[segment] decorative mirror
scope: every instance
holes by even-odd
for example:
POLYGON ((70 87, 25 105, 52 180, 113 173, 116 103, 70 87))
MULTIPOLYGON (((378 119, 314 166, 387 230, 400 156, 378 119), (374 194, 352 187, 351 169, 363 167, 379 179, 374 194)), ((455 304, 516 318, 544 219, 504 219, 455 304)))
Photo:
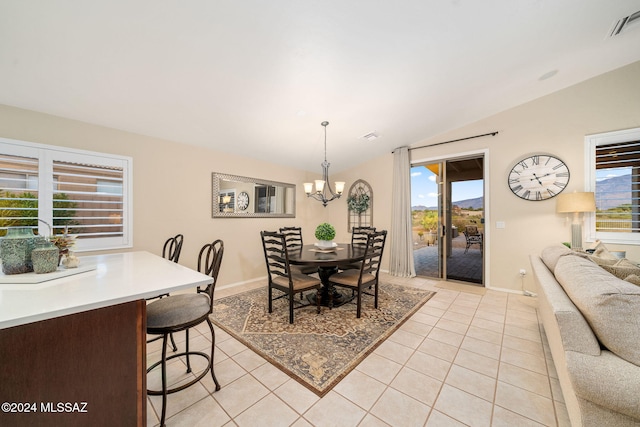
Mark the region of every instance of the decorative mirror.
POLYGON ((212 217, 216 218, 237 217, 251 218, 262 217, 295 217, 295 200, 296 186, 292 184, 220 173, 212 172, 212 217))

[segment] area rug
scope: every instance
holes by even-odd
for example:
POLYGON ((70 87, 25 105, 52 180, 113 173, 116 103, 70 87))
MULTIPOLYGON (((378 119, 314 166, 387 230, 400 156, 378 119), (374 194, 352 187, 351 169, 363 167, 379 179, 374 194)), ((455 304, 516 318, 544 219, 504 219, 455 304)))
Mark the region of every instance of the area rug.
POLYGON ((267 286, 218 300, 214 303, 212 322, 321 397, 330 390, 436 293, 425 290, 387 283, 380 284, 379 299, 379 309, 373 309, 373 296, 363 295, 362 316, 357 320, 355 300, 331 310, 325 307, 317 315, 315 305, 294 310, 294 325, 288 322, 288 301, 284 298, 274 301, 273 313, 268 313, 267 286))

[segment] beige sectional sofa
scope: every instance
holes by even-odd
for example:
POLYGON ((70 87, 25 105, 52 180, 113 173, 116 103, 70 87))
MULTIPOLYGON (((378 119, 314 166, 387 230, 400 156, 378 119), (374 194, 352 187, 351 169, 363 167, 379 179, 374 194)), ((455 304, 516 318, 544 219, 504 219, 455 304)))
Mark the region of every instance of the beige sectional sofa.
POLYGON ((640 287, 617 277, 604 269, 584 254, 578 254, 561 245, 545 248, 540 255, 530 257, 537 288, 539 313, 550 347, 572 426, 640 426, 640 287))

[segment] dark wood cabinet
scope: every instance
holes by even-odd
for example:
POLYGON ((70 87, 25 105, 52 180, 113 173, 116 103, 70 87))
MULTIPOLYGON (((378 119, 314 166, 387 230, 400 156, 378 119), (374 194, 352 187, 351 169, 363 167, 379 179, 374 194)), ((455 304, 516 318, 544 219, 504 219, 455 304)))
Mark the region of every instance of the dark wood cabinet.
POLYGON ((144 299, 120 304, 0 330, 0 404, 4 403, 0 416, 0 426, 146 426, 146 307, 144 299), (13 408, 7 407, 5 402, 16 404, 13 408), (20 412, 6 412, 12 409, 20 412))

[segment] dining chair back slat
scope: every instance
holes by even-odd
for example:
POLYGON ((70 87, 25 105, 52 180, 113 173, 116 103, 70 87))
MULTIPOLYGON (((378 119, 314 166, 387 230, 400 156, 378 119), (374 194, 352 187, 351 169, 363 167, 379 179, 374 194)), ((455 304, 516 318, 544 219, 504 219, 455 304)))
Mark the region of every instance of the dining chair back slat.
MULTIPOLYGON (((281 227, 279 230, 280 234, 283 234, 285 238, 285 241, 288 253, 291 253, 295 251, 301 251, 303 246, 302 227, 281 227)), ((291 268, 293 272, 305 274, 312 274, 317 272, 318 268, 314 266, 302 266, 292 265, 291 268)))
POLYGON ((262 232, 264 253, 267 266, 267 271, 269 276, 275 275, 287 278, 290 278, 290 272, 287 247, 284 235, 276 232, 262 232))
MULTIPOLYGON (((351 243, 353 248, 362 248, 366 247, 369 234, 376 231, 376 227, 352 227, 352 234, 351 243)), ((339 270, 359 270, 361 266, 361 262, 355 262, 342 264, 338 266, 339 270)))
POLYGON ((376 227, 352 227, 352 237, 351 242, 353 246, 366 246, 367 242, 367 238, 369 234, 376 231, 376 227))
POLYGON ((298 249, 303 246, 302 231, 301 227, 283 227, 279 229, 280 234, 284 234, 286 245, 289 250, 294 249, 298 249))
POLYGON ((387 233, 386 231, 382 231, 378 232, 373 232, 368 234, 365 257, 362 262, 360 280, 360 284, 367 273, 368 274, 375 276, 377 282, 383 252, 387 233))

